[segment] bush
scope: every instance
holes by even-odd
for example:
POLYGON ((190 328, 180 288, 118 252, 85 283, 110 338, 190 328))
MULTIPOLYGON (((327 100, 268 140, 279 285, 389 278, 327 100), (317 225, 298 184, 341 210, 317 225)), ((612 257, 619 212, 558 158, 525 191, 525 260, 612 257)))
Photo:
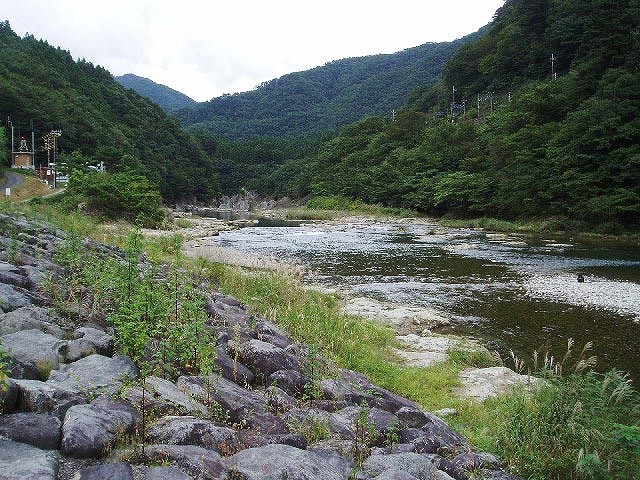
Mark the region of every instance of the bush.
POLYGON ((497 444, 498 452, 514 471, 532 480, 553 478, 572 479, 623 479, 640 478, 640 395, 633 389, 627 376, 615 370, 604 374, 594 372, 574 373, 565 377, 555 375, 548 379, 548 383, 534 393, 530 393, 523 389, 512 394, 494 400, 494 420, 487 425, 497 444))
POLYGON ((130 221, 140 221, 144 226, 155 227, 162 221, 165 215, 159 190, 145 177, 132 172, 86 174, 79 171, 73 171, 63 202, 74 208, 80 203, 84 203, 88 211, 112 219, 123 218, 130 221))

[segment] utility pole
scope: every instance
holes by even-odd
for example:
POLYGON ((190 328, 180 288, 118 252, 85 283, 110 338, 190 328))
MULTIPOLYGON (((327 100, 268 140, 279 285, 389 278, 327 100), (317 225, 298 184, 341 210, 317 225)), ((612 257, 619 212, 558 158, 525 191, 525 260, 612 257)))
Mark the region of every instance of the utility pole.
POLYGON ((452 87, 452 94, 451 113, 451 119, 452 125, 454 122, 454 115, 455 97, 455 92, 456 90, 454 84, 452 87))
POLYGON ((557 59, 554 53, 552 53, 551 58, 551 59, 552 79, 555 80, 557 79, 557 74, 555 70, 555 63, 557 59))
POLYGON ((396 113, 395 109, 392 109, 392 122, 394 123, 396 120, 396 113))

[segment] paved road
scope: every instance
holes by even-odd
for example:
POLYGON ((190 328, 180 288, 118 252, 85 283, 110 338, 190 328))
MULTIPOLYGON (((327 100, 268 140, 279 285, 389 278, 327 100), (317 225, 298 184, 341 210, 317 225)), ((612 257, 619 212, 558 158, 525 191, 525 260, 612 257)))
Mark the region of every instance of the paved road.
POLYGON ((24 176, 13 172, 5 172, 3 184, 0 187, 6 188, 9 187, 14 188, 20 185, 24 182, 24 176))

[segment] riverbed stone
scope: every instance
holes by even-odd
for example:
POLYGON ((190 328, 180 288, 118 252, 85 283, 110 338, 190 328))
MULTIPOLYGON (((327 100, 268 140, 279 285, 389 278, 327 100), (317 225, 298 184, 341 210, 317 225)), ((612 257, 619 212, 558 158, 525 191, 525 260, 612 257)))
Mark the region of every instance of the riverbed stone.
POLYGON ((22 411, 40 413, 49 413, 59 418, 63 418, 66 412, 71 406, 86 403, 86 395, 79 391, 50 383, 36 380, 15 380, 14 382, 18 389, 17 410, 22 411))
POLYGON ((236 431, 227 427, 219 426, 210 421, 196 418, 191 416, 169 416, 161 418, 154 423, 149 430, 148 434, 151 441, 160 444, 187 445, 195 445, 222 453, 224 447, 236 443, 236 431))
POLYGON ((270 375, 267 383, 270 385, 274 385, 280 388, 291 396, 298 396, 303 393, 306 380, 305 376, 297 370, 286 369, 284 370, 278 370, 270 375))
POLYGON ((120 356, 108 357, 97 354, 93 354, 67 365, 62 365, 60 369, 51 372, 48 383, 65 388, 87 392, 117 394, 126 379, 137 379, 139 371, 131 359, 126 356, 120 356))
POLYGON ((248 449, 241 451, 226 460, 230 470, 240 475, 246 480, 280 480, 284 478, 291 480, 343 480, 349 477, 354 464, 346 459, 335 454, 327 452, 318 452, 299 449, 288 445, 273 444, 261 447, 248 449))
POLYGON ((0 416, 0 436, 4 436, 15 441, 29 444, 41 449, 50 450, 57 450, 59 445, 61 436, 61 421, 57 417, 48 414, 28 413, 17 413, 13 414, 0 416))
POLYGON ((3 385, 0 381, 0 414, 8 414, 12 413, 16 410, 17 406, 18 397, 19 389, 17 385, 14 380, 10 379, 6 379, 3 385))
POLYGON ((193 477, 188 475, 178 468, 173 466, 156 466, 154 467, 139 467, 138 471, 140 480, 193 480, 193 477))
POLYGON ((269 343, 254 339, 240 344, 240 353, 244 363, 257 375, 266 379, 272 374, 277 371, 290 369, 295 370, 300 370, 301 366, 300 361, 295 357, 287 353, 281 348, 269 343))
POLYGON ((141 418, 139 413, 130 403, 123 400, 116 400, 102 395, 88 405, 79 405, 71 407, 67 412, 64 419, 62 430, 61 452, 66 455, 77 457, 95 457, 103 455, 117 440, 118 436, 130 433, 141 418))
POLYGON ((217 452, 197 446, 189 445, 172 445, 154 444, 145 447, 145 455, 149 461, 158 462, 172 461, 191 475, 191 476, 200 480, 215 480, 226 479, 229 471, 224 459, 217 452))
POLYGON ((19 379, 39 379, 46 380, 51 370, 58 368, 66 342, 54 336, 35 329, 17 331, 0 337, 0 344, 11 359, 11 377, 19 379))
POLYGON ((356 432, 356 425, 361 417, 365 423, 365 428, 370 427, 374 429, 375 434, 375 438, 370 439, 373 445, 377 445, 385 440, 385 435, 393 430, 398 431, 402 427, 401 423, 396 416, 386 411, 376 408, 366 408, 351 406, 330 414, 328 418, 328 425, 331 431, 344 439, 351 439, 355 438, 356 432))
POLYGON ((462 386, 454 389, 454 393, 462 397, 482 401, 488 398, 500 395, 509 391, 515 386, 522 385, 528 388, 533 388, 541 382, 538 378, 526 375, 521 375, 506 367, 499 366, 495 367, 481 368, 463 370, 460 374, 460 378, 462 386))
POLYGON ((417 408, 407 407, 403 407, 396 412, 396 416, 408 427, 413 428, 419 428, 423 426, 427 423, 427 415, 421 410, 417 408))
POLYGON ((53 452, 42 450, 30 445, 23 443, 0 439, 0 480, 55 480, 58 472, 58 458, 53 452))
POLYGON ((483 468, 498 469, 502 468, 502 463, 495 455, 484 452, 463 452, 451 459, 452 464, 465 471, 474 471, 483 468))
POLYGON ((100 330, 89 327, 82 327, 74 331, 74 339, 68 342, 68 347, 65 359, 69 362, 73 362, 82 358, 95 353, 106 356, 112 356, 114 347, 114 341, 112 336, 100 330))
POLYGON ((78 480, 134 480, 134 474, 133 469, 130 464, 122 462, 115 463, 109 463, 87 467, 80 470, 78 480))
POLYGON ((421 479, 434 479, 438 478, 439 472, 429 457, 420 454, 407 452, 409 453, 402 453, 383 455, 372 455, 363 462, 362 468, 362 472, 370 477, 374 477, 387 472, 392 473, 402 471, 421 479))
POLYGON ((159 400, 170 406, 176 412, 181 412, 188 415, 195 415, 206 416, 209 412, 208 408, 203 404, 195 400, 191 397, 183 392, 173 383, 165 379, 153 376, 145 377, 145 387, 151 394, 155 400, 159 400))
POLYGON ((0 336, 9 334, 24 330, 30 330, 35 329, 54 336, 60 339, 64 338, 64 332, 54 321, 49 315, 46 308, 29 305, 31 306, 22 307, 7 313, 0 315, 0 336))
POLYGON ((32 304, 32 300, 31 296, 27 290, 7 284, 0 283, 0 306, 0 312, 10 312, 19 308, 28 306, 32 304))
POLYGON ((251 385, 253 382, 255 377, 252 371, 239 361, 238 359, 230 357, 223 346, 219 346, 217 355, 215 361, 215 363, 223 377, 240 385, 251 385))

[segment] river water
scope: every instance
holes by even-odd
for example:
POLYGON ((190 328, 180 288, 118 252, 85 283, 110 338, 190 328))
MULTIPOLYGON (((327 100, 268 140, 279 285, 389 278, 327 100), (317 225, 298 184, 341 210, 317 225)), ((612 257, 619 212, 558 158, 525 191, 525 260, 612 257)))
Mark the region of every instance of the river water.
POLYGON ((453 321, 449 331, 472 336, 505 356, 512 350, 521 358, 530 358, 533 351, 549 351, 556 356, 564 353, 568 338, 574 338, 576 351, 591 340, 600 370, 616 368, 630 372, 636 383, 640 382, 640 248, 608 244, 581 243, 570 238, 536 238, 514 234, 492 234, 480 230, 447 228, 436 224, 397 221, 333 224, 294 224, 287 226, 254 226, 222 233, 208 242, 256 254, 295 260, 313 271, 313 280, 361 296, 402 304, 435 308, 453 321), (585 275, 585 283, 577 283, 578 273, 585 275))

